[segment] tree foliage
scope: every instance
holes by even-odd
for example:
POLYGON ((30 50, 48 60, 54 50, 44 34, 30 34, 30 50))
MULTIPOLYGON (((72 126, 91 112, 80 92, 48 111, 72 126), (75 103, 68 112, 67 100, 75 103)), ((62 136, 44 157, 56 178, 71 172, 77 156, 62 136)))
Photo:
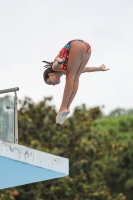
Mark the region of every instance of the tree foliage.
POLYGON ((125 200, 127 195, 127 200, 132 200, 133 192, 132 193, 133 183, 132 177, 133 167, 132 159, 133 153, 132 147, 133 145, 132 141, 133 133, 133 116, 107 117, 103 117, 100 108, 96 107, 88 110, 84 104, 75 108, 73 115, 67 119, 65 123, 61 125, 55 123, 56 112, 55 107, 50 105, 49 102, 53 99, 49 97, 36 104, 29 98, 26 98, 20 102, 21 105, 19 111, 19 144, 20 144, 46 152, 69 158, 70 162, 70 174, 68 177, 31 184, 0 191, 0 200, 45 200, 114 200, 125 200))
POLYGON ((113 117, 117 117, 125 115, 129 116, 129 115, 133 116, 133 109, 127 109, 127 110, 122 108, 118 108, 110 112, 109 116, 113 117))
POLYGON ((107 133, 108 137, 108 138, 111 142, 111 146, 109 147, 108 152, 112 152, 113 152, 106 160, 106 156, 102 159, 105 166, 104 170, 102 174, 101 179, 105 179, 108 187, 110 188, 112 194, 116 194, 122 191, 126 196, 128 200, 132 200, 133 194, 133 141, 133 116, 131 115, 123 115, 117 118, 109 117, 108 117, 98 120, 95 121, 93 125, 93 131, 96 132, 100 130, 101 133, 107 133), (110 151, 110 147, 112 150, 110 151))

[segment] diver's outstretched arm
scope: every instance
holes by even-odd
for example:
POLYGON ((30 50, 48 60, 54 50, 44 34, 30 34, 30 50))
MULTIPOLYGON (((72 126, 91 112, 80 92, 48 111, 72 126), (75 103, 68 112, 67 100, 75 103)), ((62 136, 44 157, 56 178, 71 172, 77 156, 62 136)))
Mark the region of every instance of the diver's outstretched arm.
POLYGON ((109 70, 109 68, 105 68, 107 67, 103 64, 99 67, 85 67, 82 72, 82 73, 89 72, 103 71, 105 71, 109 70))

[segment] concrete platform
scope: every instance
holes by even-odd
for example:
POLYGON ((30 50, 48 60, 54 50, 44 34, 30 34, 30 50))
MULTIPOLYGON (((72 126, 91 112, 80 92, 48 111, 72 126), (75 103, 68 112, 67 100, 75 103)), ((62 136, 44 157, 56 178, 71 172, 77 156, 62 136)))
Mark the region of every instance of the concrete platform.
POLYGON ((35 182, 45 181, 51 179, 64 177, 69 175, 69 160, 66 158, 61 157, 50 154, 33 149, 20 145, 0 140, 0 189, 10 188, 11 187, 18 186, 35 182))

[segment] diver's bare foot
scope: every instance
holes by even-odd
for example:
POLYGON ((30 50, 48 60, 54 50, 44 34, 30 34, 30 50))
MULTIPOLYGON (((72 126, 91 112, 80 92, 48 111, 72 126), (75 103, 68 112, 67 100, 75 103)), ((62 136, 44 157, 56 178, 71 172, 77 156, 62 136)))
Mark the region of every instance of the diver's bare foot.
POLYGON ((67 116, 70 112, 68 109, 61 109, 58 113, 56 117, 56 123, 63 124, 64 123, 67 116))

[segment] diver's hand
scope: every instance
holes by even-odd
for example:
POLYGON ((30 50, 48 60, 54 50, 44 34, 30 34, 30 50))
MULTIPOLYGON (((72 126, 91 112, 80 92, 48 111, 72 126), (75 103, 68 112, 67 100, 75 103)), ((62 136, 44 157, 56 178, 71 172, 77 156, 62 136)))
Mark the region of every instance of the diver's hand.
POLYGON ((103 64, 99 67, 100 69, 100 71, 106 71, 111 69, 107 68, 105 68, 107 67, 103 64))

